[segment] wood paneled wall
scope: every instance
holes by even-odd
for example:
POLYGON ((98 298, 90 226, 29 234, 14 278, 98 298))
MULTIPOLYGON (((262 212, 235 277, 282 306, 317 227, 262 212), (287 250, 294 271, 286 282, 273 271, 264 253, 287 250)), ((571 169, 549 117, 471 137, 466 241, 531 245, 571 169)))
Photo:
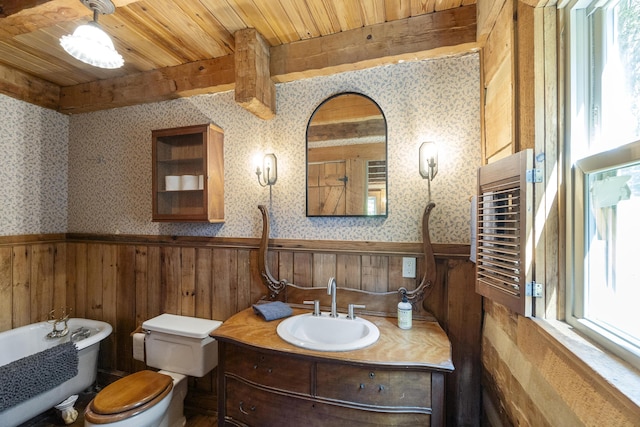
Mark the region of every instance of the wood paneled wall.
POLYGON ((481 79, 482 83, 481 100, 481 142, 483 163, 490 163, 527 148, 533 148, 535 144, 535 109, 541 101, 535 99, 536 91, 545 86, 545 80, 535 75, 538 71, 536 54, 533 37, 534 13, 535 8, 525 1, 516 0, 481 1, 478 5, 478 39, 482 46, 481 55, 481 79))
POLYGON ((0 331, 2 331, 48 319, 48 313, 53 309, 67 306, 66 277, 66 241, 64 235, 50 235, 46 236, 34 236, 0 237, 0 331))
POLYGON ((499 304, 486 300, 482 344, 483 384, 485 395, 494 406, 496 421, 493 426, 508 425, 549 427, 560 426, 638 426, 640 421, 640 408, 633 402, 599 377, 585 362, 579 359, 561 343, 546 332, 532 319, 519 316, 499 304))
MULTIPOLYGON (((542 1, 499 0, 478 2, 478 38, 482 45, 483 114, 483 164, 530 147, 544 155, 544 162, 537 163, 536 168, 543 168, 545 180, 536 190, 534 211, 547 213, 538 217, 535 224, 536 234, 535 269, 536 281, 545 284, 545 299, 536 303, 535 316, 542 319, 563 319, 564 289, 562 271, 564 267, 563 198, 562 169, 560 136, 562 132, 561 98, 563 53, 562 34, 567 31, 562 14, 558 15, 555 2, 542 1), (500 84, 512 86, 513 91, 491 91, 491 86, 498 88, 500 84), (501 69, 505 79, 495 79, 501 69)), ((582 359, 589 352, 591 359, 604 359, 598 350, 583 349, 576 355, 566 341, 577 342, 577 338, 568 338, 564 342, 544 328, 545 322, 519 316, 502 305, 487 299, 484 303, 482 343, 482 367, 483 400, 487 426, 566 426, 585 425, 638 426, 640 418, 640 407, 602 377, 582 359)), ((611 376, 624 377, 624 371, 611 376)))
MULTIPOLYGON (((163 312, 223 320, 248 307, 266 293, 258 272, 258 239, 134 236, 57 235, 53 236, 20 236, 0 239, 0 331, 46 319, 51 308, 72 307, 72 316, 103 320, 113 325, 113 334, 102 343, 99 364, 101 372, 120 375, 146 368, 143 363, 133 360, 131 334, 143 321, 163 312)), ((325 286, 329 277, 335 276, 339 286, 375 291, 396 290, 402 286, 412 290, 419 283, 423 268, 421 243, 338 242, 294 240, 273 240, 268 261, 272 272, 300 286, 325 286), (417 257, 417 279, 402 278, 403 256, 417 257)), ((450 336, 456 370, 448 378, 448 417, 453 425, 478 425, 480 402, 480 338, 481 310, 480 297, 473 292, 474 265, 467 260, 469 249, 468 245, 434 245, 437 265, 437 283, 425 301, 425 307, 433 313, 450 336)), ((215 412, 215 371, 204 378, 190 381, 191 396, 199 407, 215 412)))

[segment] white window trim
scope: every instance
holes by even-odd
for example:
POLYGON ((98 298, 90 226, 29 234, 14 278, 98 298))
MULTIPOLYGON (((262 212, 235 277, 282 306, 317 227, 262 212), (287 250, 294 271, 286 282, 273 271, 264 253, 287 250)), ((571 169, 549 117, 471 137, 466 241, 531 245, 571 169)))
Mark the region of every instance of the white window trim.
MULTIPOLYGON (((574 35, 586 25, 586 21, 575 14, 575 8, 590 2, 583 0, 576 0, 567 5, 564 11, 566 19, 566 30, 569 35, 570 44, 566 58, 565 69, 571 71, 565 78, 567 92, 565 96, 566 104, 566 137, 565 176, 567 200, 566 207, 566 307, 565 320, 571 326, 607 351, 625 360, 637 369, 640 369, 640 357, 627 343, 593 323, 580 317, 581 313, 574 310, 574 302, 583 298, 583 287, 584 279, 581 253, 584 246, 584 225, 582 216, 575 214, 584 210, 582 173, 595 171, 591 168, 583 169, 576 167, 572 169, 575 159, 583 156, 570 151, 571 138, 585 138, 589 133, 586 119, 574 122, 572 118, 589 112, 579 111, 580 106, 586 105, 585 100, 589 92, 587 72, 583 66, 580 73, 570 66, 577 60, 579 52, 585 53, 587 47, 582 38, 574 35)), ((640 142, 633 144, 640 149, 640 142)), ((613 158, 614 163, 620 161, 613 158)))
MULTIPOLYGON (((576 215, 567 218, 573 224, 567 229, 570 234, 567 245, 568 252, 567 256, 571 261, 571 266, 568 270, 569 275, 573 269, 573 280, 568 282, 568 290, 572 295, 567 305, 567 322, 578 330, 623 359, 627 360, 635 366, 640 368, 640 359, 635 348, 631 344, 606 330, 595 323, 583 318, 580 304, 575 304, 575 300, 583 298, 582 288, 584 265, 582 254, 582 249, 584 245, 584 215, 576 215)), ((615 166, 623 166, 627 164, 637 162, 640 158, 640 141, 607 152, 595 155, 582 160, 574 167, 573 180, 574 187, 572 201, 573 207, 579 206, 583 209, 583 201, 581 196, 585 193, 585 175, 615 166)), ((580 212, 580 208, 575 210, 580 212)))

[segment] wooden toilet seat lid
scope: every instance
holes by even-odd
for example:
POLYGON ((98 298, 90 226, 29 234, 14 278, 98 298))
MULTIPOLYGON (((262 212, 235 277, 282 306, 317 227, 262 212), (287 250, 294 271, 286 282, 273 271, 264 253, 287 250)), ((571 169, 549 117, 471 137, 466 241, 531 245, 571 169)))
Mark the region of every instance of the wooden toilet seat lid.
POLYGON ((148 370, 143 370, 127 376, 109 385, 99 392, 90 404, 91 409, 95 414, 106 415, 116 414, 129 411, 140 407, 150 402, 162 394, 166 395, 171 389, 173 384, 173 380, 171 376, 148 370))

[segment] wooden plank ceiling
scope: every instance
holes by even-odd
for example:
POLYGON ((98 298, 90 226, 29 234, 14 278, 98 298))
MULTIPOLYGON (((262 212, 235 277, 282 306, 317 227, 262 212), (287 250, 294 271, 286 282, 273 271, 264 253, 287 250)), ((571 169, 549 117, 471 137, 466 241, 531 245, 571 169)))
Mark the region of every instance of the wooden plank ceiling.
POLYGON ((397 62, 468 52, 476 49, 476 0, 114 0, 116 13, 99 17, 99 23, 111 37, 126 63, 122 68, 113 70, 100 69, 80 62, 66 53, 59 44, 60 37, 73 32, 76 27, 91 20, 92 14, 79 0, 0 0, 0 93, 68 114, 78 113, 233 89, 240 74, 234 56, 236 52, 236 32, 252 28, 267 45, 267 74, 274 83, 397 62))

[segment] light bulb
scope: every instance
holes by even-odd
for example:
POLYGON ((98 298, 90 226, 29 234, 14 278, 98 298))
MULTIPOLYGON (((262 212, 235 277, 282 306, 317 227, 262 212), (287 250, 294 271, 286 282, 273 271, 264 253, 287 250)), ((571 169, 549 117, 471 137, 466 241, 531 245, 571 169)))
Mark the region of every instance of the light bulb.
POLYGON ((79 26, 72 35, 66 35, 60 38, 60 43, 65 50, 73 57, 81 61, 94 66, 102 68, 112 69, 121 67, 124 63, 124 59, 115 49, 112 41, 108 35, 104 32, 94 20, 87 24, 79 26))

